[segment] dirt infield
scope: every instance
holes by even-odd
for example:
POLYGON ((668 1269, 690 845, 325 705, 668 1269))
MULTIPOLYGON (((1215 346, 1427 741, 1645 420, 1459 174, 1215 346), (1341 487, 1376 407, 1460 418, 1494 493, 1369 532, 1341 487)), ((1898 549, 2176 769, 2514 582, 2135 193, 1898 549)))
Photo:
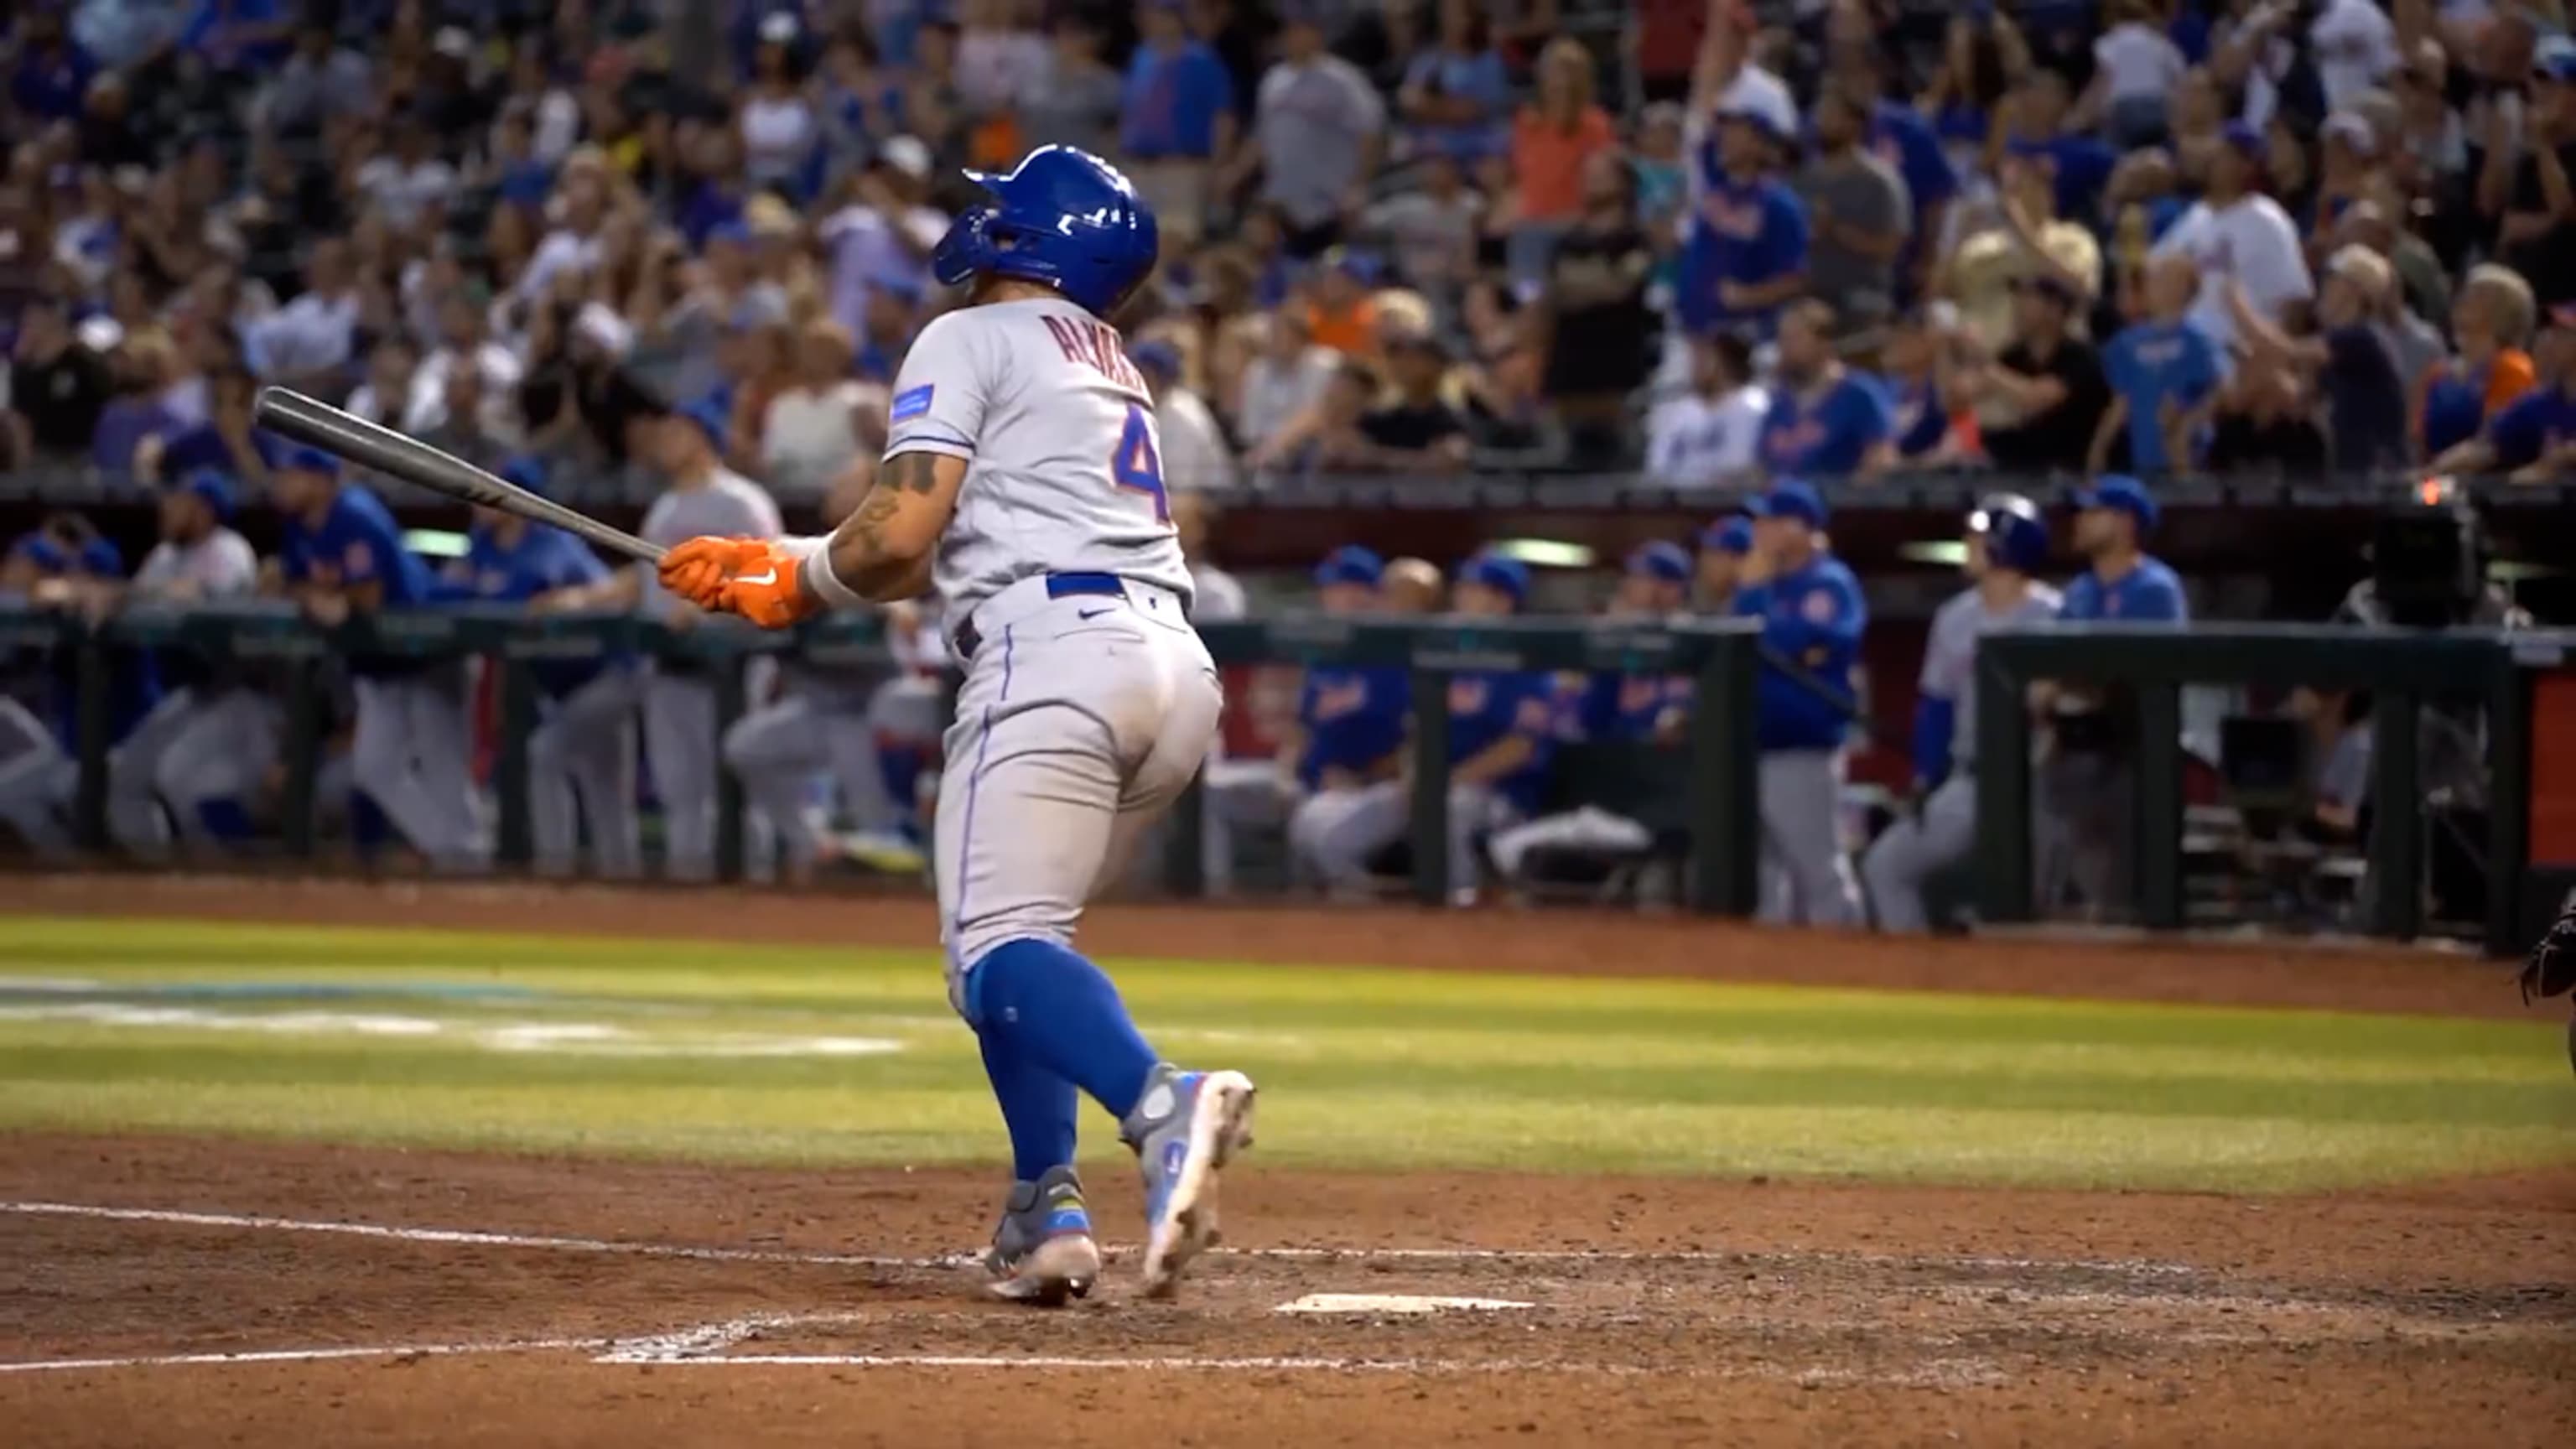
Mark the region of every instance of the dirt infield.
MULTIPOLYGON (((1478 1174, 1346 1175, 1269 1171, 1256 1153, 1228 1179, 1230 1244, 1172 1305, 1135 1302, 1124 1259, 1088 1304, 1052 1315, 979 1302, 961 1256, 981 1243, 995 1195, 990 1175, 944 1171, 779 1171, 198 1140, 0 1135, 0 1443, 16 1446, 284 1444, 1081 1444, 2072 1444, 2565 1445, 2576 1433, 2576 1171, 2340 1196, 2259 1198, 1478 1174), (1422 1297, 1487 1305, 1410 1313, 1422 1297)), ((2493 972, 2457 961, 2030 944, 1917 947, 1580 915, 1105 911, 1089 937, 1106 952, 1596 969, 2488 1013, 2493 972)), ((15 907, 741 936, 742 898, 476 887, 390 889, 13 880, 4 898, 15 907)), ((898 902, 763 901, 761 933, 885 946, 926 939, 927 911, 898 902)), ((1120 1172, 1091 1183, 1112 1242, 1134 1241, 1135 1186, 1120 1172)))

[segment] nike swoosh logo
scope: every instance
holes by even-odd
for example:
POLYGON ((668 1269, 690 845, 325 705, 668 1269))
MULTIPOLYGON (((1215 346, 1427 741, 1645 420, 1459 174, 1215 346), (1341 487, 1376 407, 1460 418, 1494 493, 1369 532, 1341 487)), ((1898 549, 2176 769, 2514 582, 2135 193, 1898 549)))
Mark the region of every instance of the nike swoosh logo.
POLYGON ((1103 608, 1078 611, 1078 618, 1085 621, 1093 619, 1111 611, 1110 608, 1104 607, 1103 608))
POLYGON ((758 575, 738 575, 733 581, 739 584, 754 585, 774 584, 778 578, 774 566, 758 575))

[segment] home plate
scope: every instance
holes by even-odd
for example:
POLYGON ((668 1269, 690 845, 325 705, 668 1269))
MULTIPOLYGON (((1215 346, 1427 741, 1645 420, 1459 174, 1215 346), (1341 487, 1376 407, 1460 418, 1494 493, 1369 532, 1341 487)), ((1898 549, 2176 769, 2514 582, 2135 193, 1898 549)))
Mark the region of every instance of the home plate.
POLYGON ((1280 1305, 1274 1312, 1304 1314, 1428 1314, 1449 1311, 1488 1311, 1532 1309, 1533 1303, 1483 1298, 1384 1294, 1317 1293, 1280 1305))

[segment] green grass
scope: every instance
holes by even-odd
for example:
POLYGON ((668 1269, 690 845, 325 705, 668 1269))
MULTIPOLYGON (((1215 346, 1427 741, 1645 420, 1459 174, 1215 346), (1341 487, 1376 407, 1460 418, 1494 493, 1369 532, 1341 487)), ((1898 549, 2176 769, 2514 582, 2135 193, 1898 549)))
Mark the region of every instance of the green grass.
MULTIPOLYGON (((2576 1097, 2559 1028, 2519 1023, 1657 981, 1612 981, 1146 961, 1112 964, 1149 1034, 1180 1060, 1241 1066, 1263 1083, 1263 1158, 1304 1166, 1741 1173, 2248 1191, 2307 1189, 2576 1162, 2576 1097)), ((675 944, 658 957, 631 940, 0 917, 0 1128, 167 1131, 790 1163, 990 1161, 999 1128, 968 1034, 948 1015, 934 953, 675 944)), ((1092 1150, 1115 1153, 1105 1124, 1093 1119, 1092 1150)))

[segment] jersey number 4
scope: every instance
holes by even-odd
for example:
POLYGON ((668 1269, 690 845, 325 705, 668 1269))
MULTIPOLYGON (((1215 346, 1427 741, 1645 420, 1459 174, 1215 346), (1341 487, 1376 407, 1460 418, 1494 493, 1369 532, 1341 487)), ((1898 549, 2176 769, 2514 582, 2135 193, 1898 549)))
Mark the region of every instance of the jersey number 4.
POLYGON ((1117 486, 1147 494, 1153 501, 1157 522, 1169 522, 1168 497, 1149 419, 1142 405, 1131 403, 1111 464, 1112 475, 1117 486))

